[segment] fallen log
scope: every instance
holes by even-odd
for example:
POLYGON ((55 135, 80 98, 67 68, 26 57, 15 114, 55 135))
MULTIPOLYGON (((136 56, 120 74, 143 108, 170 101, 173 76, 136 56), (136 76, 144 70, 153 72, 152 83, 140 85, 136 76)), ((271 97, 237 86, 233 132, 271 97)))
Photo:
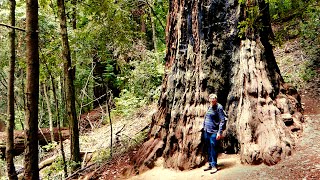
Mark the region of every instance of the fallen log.
POLYGON ((40 162, 38 166, 39 166, 39 171, 48 166, 52 164, 60 155, 55 155, 51 157, 46 159, 41 162, 40 162))
MULTIPOLYGON (((14 154, 15 156, 19 155, 24 152, 25 147, 24 144, 24 131, 20 130, 15 130, 14 135, 14 154)), ((42 128, 38 131, 38 135, 39 145, 45 145, 51 142, 51 137, 49 128, 42 128)), ((5 157, 6 143, 6 133, 4 132, 0 132, 0 157, 4 158, 5 157)), ((68 139, 70 135, 69 130, 68 128, 61 128, 62 140, 68 139)), ((55 141, 59 141, 58 127, 53 129, 54 135, 54 139, 55 141)))
MULTIPOLYGON (((61 155, 55 155, 51 157, 44 160, 38 164, 39 170, 39 171, 46 167, 51 165, 55 160, 55 159, 59 157, 61 155)), ((18 179, 23 179, 23 177, 24 167, 22 167, 17 170, 18 179)))

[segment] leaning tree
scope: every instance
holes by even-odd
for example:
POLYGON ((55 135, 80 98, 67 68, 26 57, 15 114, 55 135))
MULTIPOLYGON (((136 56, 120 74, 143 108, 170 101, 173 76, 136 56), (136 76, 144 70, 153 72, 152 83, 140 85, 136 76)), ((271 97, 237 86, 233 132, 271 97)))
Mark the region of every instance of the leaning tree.
POLYGON ((217 93, 219 102, 224 105, 229 115, 223 146, 227 152, 240 153, 242 163, 256 164, 263 163, 270 165, 277 163, 286 156, 290 155, 294 146, 295 134, 301 127, 302 116, 299 96, 295 90, 284 83, 274 57, 269 39, 272 35, 268 5, 264 0, 221 0, 217 1, 209 0, 170 0, 169 11, 167 26, 167 39, 166 70, 157 112, 153 117, 150 131, 145 142, 134 157, 134 163, 139 167, 152 167, 157 157, 164 157, 164 166, 181 170, 195 168, 205 163, 203 147, 203 143, 201 139, 203 118, 209 105, 207 98, 210 93, 217 93))

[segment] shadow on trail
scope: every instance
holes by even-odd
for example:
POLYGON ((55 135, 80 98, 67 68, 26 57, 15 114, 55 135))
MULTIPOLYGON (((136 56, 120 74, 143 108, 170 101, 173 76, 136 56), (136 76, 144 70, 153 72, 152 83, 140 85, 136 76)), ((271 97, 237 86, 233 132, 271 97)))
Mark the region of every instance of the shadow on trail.
POLYGON ((236 162, 234 161, 230 161, 232 162, 222 162, 218 164, 218 170, 222 170, 226 169, 231 168, 236 165, 236 162))

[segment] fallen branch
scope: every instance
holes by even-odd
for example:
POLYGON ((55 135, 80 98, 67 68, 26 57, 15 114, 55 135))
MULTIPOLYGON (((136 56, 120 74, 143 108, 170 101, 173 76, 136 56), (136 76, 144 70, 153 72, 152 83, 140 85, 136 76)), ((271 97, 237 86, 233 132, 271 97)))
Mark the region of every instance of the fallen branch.
POLYGON ((133 136, 135 136, 140 133, 144 131, 149 128, 150 128, 151 123, 150 125, 150 123, 148 124, 143 128, 139 131, 135 133, 135 135, 133 136))
POLYGON ((66 180, 71 179, 76 175, 81 172, 89 168, 94 165, 98 165, 96 163, 92 163, 94 164, 91 164, 83 168, 76 171, 68 177, 67 176, 66 180))
POLYGON ((39 171, 48 166, 52 164, 55 160, 57 158, 62 155, 55 155, 51 157, 47 159, 46 159, 39 163, 39 171))
POLYGON ((123 125, 123 126, 120 130, 115 133, 115 134, 117 137, 122 130, 123 130, 126 125, 123 125))

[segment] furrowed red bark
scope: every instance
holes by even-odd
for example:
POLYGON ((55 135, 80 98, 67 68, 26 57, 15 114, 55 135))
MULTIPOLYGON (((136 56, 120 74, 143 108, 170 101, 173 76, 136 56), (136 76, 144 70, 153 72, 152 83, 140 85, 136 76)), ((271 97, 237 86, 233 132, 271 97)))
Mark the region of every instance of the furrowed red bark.
POLYGON ((156 158, 163 156, 165 167, 173 168, 182 170, 195 168, 205 163, 203 144, 201 139, 203 118, 209 105, 207 98, 210 93, 218 93, 218 101, 225 106, 229 116, 223 147, 227 152, 240 153, 242 163, 256 164, 261 163, 274 164, 290 154, 294 145, 295 132, 301 128, 300 123, 302 116, 299 96, 293 88, 288 87, 284 83, 272 52, 272 47, 268 41, 271 31, 267 4, 260 0, 253 3, 258 8, 260 15, 255 21, 259 26, 254 25, 251 29, 247 29, 243 37, 239 37, 238 23, 247 18, 247 7, 253 6, 250 4, 239 5, 237 1, 224 0, 220 1, 202 0, 186 1, 170 0, 167 28, 166 74, 163 80, 162 89, 157 112, 153 117, 151 128, 148 137, 133 159, 138 168, 153 167, 156 158))

